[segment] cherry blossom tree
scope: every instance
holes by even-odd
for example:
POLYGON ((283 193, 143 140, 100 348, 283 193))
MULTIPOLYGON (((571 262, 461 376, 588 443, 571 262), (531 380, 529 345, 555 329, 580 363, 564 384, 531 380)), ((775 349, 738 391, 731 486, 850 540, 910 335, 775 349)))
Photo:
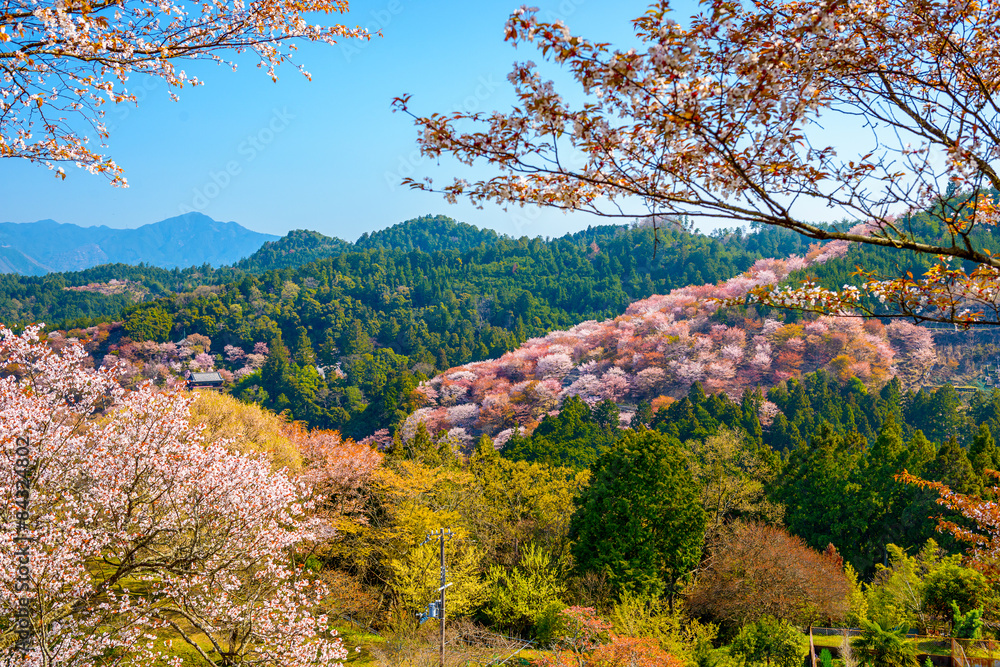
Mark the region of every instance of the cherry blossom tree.
MULTIPOLYGON (((1000 504, 995 500, 955 492, 946 484, 925 480, 905 471, 895 478, 906 483, 933 490, 939 494, 937 503, 962 516, 961 522, 939 517, 938 530, 952 535, 959 540, 968 544, 967 560, 970 566, 984 574, 994 584, 1000 581, 1000 504)), ((1000 487, 995 485, 986 491, 994 498, 1000 497, 1000 487)), ((996 477, 1000 477, 995 471, 989 471, 996 477)))
POLYGON ((572 368, 573 364, 570 355, 563 353, 557 353, 545 356, 538 360, 536 370, 543 375, 551 377, 558 377, 564 375, 572 368))
POLYGON ((763 428, 769 428, 775 419, 781 412, 780 408, 774 403, 768 400, 766 400, 761 403, 759 410, 759 419, 763 428))
POLYGON ((921 380, 934 364, 937 357, 934 347, 933 334, 928 329, 903 321, 894 321, 886 329, 887 335, 900 354, 899 373, 914 382, 921 380))
POLYGON ((315 503, 314 516, 323 520, 339 535, 350 529, 350 524, 367 524, 368 519, 365 513, 365 487, 382 462, 383 454, 373 447, 374 441, 356 442, 350 439, 343 439, 338 432, 318 429, 307 431, 299 423, 286 426, 284 432, 303 457, 303 470, 299 478, 308 485, 315 503))
MULTIPOLYGON (((743 274, 719 284, 684 287, 631 304, 622 316, 601 322, 593 321, 527 341, 524 346, 497 359, 468 364, 443 373, 420 386, 423 406, 408 418, 403 437, 411 437, 420 421, 431 432, 459 428, 497 435, 518 425, 530 431, 532 422, 557 409, 561 400, 575 395, 592 405, 605 398, 625 404, 686 394, 694 382, 702 382, 706 391, 725 392, 737 401, 745 389, 785 380, 824 368, 845 383, 853 376, 876 388, 897 374, 907 387, 917 383, 937 359, 932 335, 921 327, 901 320, 887 327, 876 321, 862 323, 858 318, 823 316, 804 324, 784 324, 773 319, 747 320, 740 326, 718 325, 710 319, 728 299, 744 299, 755 288, 780 282, 793 271, 827 261, 832 253, 810 252, 810 258, 762 259, 743 274), (511 366, 516 366, 521 380, 511 385, 511 366)), ((761 413, 766 426, 777 415, 776 411, 761 413)))
POLYGON ((630 381, 628 376, 624 370, 618 367, 613 367, 605 373, 601 378, 601 387, 600 391, 603 398, 614 401, 618 400, 628 392, 630 387, 630 381))
MULTIPOLYGON (((59 162, 70 162, 107 176, 115 185, 127 185, 122 170, 112 159, 91 149, 83 129, 88 127, 101 142, 108 137, 103 107, 107 103, 137 103, 137 97, 126 88, 139 74, 162 79, 170 92, 202 82, 178 67, 182 62, 204 58, 236 67, 224 59, 225 53, 251 55, 273 80, 277 80, 277 66, 292 59, 292 39, 333 44, 339 39, 369 38, 363 29, 310 23, 311 14, 343 14, 349 9, 346 0, 278 0, 266 3, 186 2, 135 0, 84 2, 1 0, 0 9, 0 157, 17 157, 44 163, 52 170, 59 162)), ((56 172, 64 178, 66 174, 60 166, 56 172)))
POLYGON ((185 643, 209 665, 255 664, 269 666, 331 665, 347 656, 341 642, 318 607, 325 590, 292 560, 297 549, 324 538, 321 524, 307 519, 306 487, 272 470, 267 458, 229 452, 221 443, 205 442, 200 429, 190 426, 189 400, 177 389, 158 390, 146 383, 133 392, 122 389, 113 368, 85 369, 86 351, 78 344, 66 343, 58 353, 38 341, 38 326, 19 336, 0 326, 0 353, 7 362, 0 384, 0 461, 6 482, 0 488, 0 613, 18 622, 0 629, 0 640, 23 665, 179 664, 180 658, 170 656, 169 641, 185 643))
POLYGON ((195 370, 204 371, 208 371, 214 369, 214 360, 212 356, 204 352, 202 352, 197 354, 191 364, 195 370))
POLYGON ((246 358, 246 353, 242 348, 231 345, 225 345, 224 350, 226 361, 233 363, 238 363, 246 358))
MULTIPOLYGON (((570 73, 579 89, 564 98, 531 60, 516 64, 509 76, 519 102, 510 112, 415 115, 421 152, 430 157, 449 155, 468 165, 486 161, 496 174, 473 182, 460 178, 439 188, 429 180, 405 180, 411 187, 442 192, 450 202, 464 197, 475 203, 534 204, 617 217, 650 217, 656 221, 678 216, 780 226, 819 240, 861 243, 942 257, 925 276, 883 276, 861 271, 867 292, 885 302, 878 314, 907 316, 917 320, 1000 323, 999 259, 978 231, 991 229, 1000 219, 1000 170, 1000 130, 995 83, 1000 54, 994 35, 1000 27, 1000 4, 942 0, 926 3, 886 0, 858 3, 767 0, 742 5, 720 0, 707 0, 698 14, 677 23, 664 0, 633 21, 640 47, 622 50, 575 35, 561 22, 542 22, 536 11, 521 7, 506 22, 506 39, 514 45, 529 44, 570 73), (827 125, 833 117, 855 126, 872 140, 858 149, 830 146, 827 125), (831 209, 856 225, 819 225, 809 221, 816 209, 831 209), (920 238, 910 222, 919 213, 941 230, 935 238, 920 238), (965 260, 977 267, 968 272, 951 259, 965 260)), ((856 287, 828 292, 809 282, 801 288, 756 287, 750 293, 765 302, 828 312, 872 311, 856 287)), ((397 98, 396 108, 410 114, 410 98, 397 98)), ((831 256, 847 251, 844 245, 828 246, 831 256)))

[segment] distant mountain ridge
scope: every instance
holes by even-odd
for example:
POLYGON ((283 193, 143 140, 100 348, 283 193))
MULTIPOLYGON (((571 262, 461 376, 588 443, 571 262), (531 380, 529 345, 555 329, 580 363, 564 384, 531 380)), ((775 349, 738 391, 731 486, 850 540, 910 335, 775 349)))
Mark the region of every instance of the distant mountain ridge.
MULTIPOLYGON (((401 222, 384 229, 364 233, 354 242, 308 230, 293 230, 281 237, 249 230, 234 222, 220 222, 200 213, 190 213, 132 229, 115 229, 104 226, 86 227, 46 220, 29 223, 0 223, 0 274, 17 274, 27 276, 78 272, 105 265, 135 266, 141 264, 164 269, 180 269, 210 265, 215 268, 230 267, 237 272, 262 273, 273 270, 294 268, 343 253, 376 250, 410 252, 467 251, 482 245, 491 246, 510 237, 441 215, 427 215, 401 222)), ((597 239, 622 232, 621 226, 605 226, 570 235, 574 239, 593 236, 597 239)))
POLYGON ((233 264, 257 251, 263 245, 280 237, 249 230, 234 222, 221 222, 199 213, 189 213, 132 229, 114 229, 106 226, 86 227, 46 220, 29 223, 0 223, 0 273, 15 273, 25 275, 42 275, 52 272, 79 271, 102 264, 117 263, 136 265, 142 263, 163 268, 179 268, 209 264, 216 267, 233 264))

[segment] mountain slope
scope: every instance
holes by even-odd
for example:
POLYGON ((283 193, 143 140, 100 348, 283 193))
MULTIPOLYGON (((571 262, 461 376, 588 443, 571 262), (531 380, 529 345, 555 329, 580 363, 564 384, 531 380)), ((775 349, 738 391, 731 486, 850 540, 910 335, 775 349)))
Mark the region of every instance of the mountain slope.
MULTIPOLYGON (((233 282, 132 306, 115 317, 124 321, 134 342, 145 336, 144 321, 172 324, 156 336, 176 342, 194 334, 210 339, 210 353, 224 356, 222 368, 242 379, 232 391, 282 413, 287 408, 294 419, 360 437, 406 418, 411 387, 436 370, 501 355, 531 338, 590 319, 604 319, 621 315, 633 301, 686 284, 730 278, 750 268, 761 255, 746 250, 748 239, 736 233, 725 239, 661 229, 659 251, 654 254, 654 234, 651 228, 594 228, 583 237, 499 239, 491 245, 481 243, 466 251, 351 250, 298 267, 234 277, 233 282), (288 350, 289 364, 255 370, 246 363, 259 343, 277 351, 279 339, 288 350), (323 377, 316 376, 315 365, 328 369, 323 377)), ((28 298, 17 298, 18 304, 0 299, 0 318, 11 306, 23 311, 31 306, 28 298)), ((157 360, 143 359, 143 373, 158 373, 157 360)), ((192 361, 163 357, 168 369, 192 361)), ((90 270, 89 281, 108 280, 109 275, 97 276, 90 270)), ((302 233, 304 243, 318 240, 302 233)), ((408 226, 419 233, 420 222, 408 226)), ((792 242, 802 238, 786 232, 792 242)))
POLYGON ((200 213, 191 213, 132 229, 113 229, 105 226, 85 227, 48 220, 31 223, 0 223, 0 272, 39 275, 51 272, 76 271, 107 263, 143 264, 166 268, 175 268, 208 264, 218 266, 231 264, 253 253, 264 243, 279 237, 251 231, 233 222, 220 222, 200 213))
POLYGON ((849 244, 837 240, 802 257, 759 260, 745 273, 715 285, 693 285, 631 303, 623 315, 610 320, 584 322, 569 329, 530 339, 520 348, 495 359, 451 368, 418 387, 425 406, 411 415, 404 427, 404 437, 413 433, 421 421, 431 433, 460 429, 461 438, 483 432, 496 437, 498 445, 510 437, 514 425, 531 427, 567 399, 576 395, 591 405, 605 398, 623 405, 636 405, 640 400, 669 402, 686 394, 694 383, 701 383, 707 392, 724 392, 734 398, 759 385, 768 387, 822 368, 844 382, 854 377, 877 387, 895 375, 907 386, 918 385, 937 360, 931 331, 899 320, 889 325, 846 317, 823 317, 807 323, 783 323, 721 308, 718 299, 742 299, 754 286, 779 283, 791 273, 845 255, 849 244))
POLYGON ((25 275, 42 275, 47 272, 46 268, 20 250, 9 245, 0 245, 0 273, 15 273, 25 275))
POLYGON ((235 263, 233 268, 253 273, 261 273, 271 270, 297 267, 350 250, 353 244, 335 237, 328 237, 317 232, 305 230, 292 230, 286 235, 276 240, 268 242, 251 255, 235 263))

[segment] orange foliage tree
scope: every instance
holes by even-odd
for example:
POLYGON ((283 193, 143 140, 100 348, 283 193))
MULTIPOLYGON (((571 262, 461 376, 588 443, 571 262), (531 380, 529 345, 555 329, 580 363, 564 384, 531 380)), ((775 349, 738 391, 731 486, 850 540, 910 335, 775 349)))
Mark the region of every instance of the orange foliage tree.
MULTIPOLYGON (((277 65, 292 59, 290 39, 332 43, 341 38, 369 38, 364 29, 309 23, 310 15, 347 12, 347 0, 275 0, 267 2, 242 2, 123 0, 0 0, 0 157, 17 157, 44 163, 55 170, 55 163, 68 161, 109 177, 115 185, 126 185, 121 169, 113 160, 92 150, 80 129, 88 126, 102 142, 108 135, 102 107, 106 103, 137 102, 125 86, 132 76, 147 75, 162 79, 175 98, 174 90, 202 82, 188 75, 176 65, 184 60, 209 59, 223 64, 224 53, 251 54, 275 81, 277 65)), ((61 166, 56 174, 66 177, 61 166)))
MULTIPOLYGON (((486 161, 497 173, 481 180, 458 179, 442 186, 406 178, 409 186, 443 193, 450 200, 541 205, 614 217, 650 217, 656 223, 679 216, 784 227, 815 239, 854 242, 941 256, 941 261, 922 277, 863 274, 866 290, 886 304, 879 314, 907 316, 917 320, 1000 323, 999 256, 991 253, 976 232, 1000 221, 1000 203, 987 190, 1000 190, 1000 126, 995 72, 1000 68, 1000 2, 877 0, 862 2, 760 0, 752 3, 706 0, 700 13, 680 24, 671 18, 668 1, 660 0, 633 22, 640 47, 621 50, 574 35, 562 22, 544 22, 531 9, 518 9, 506 23, 506 39, 514 45, 531 44, 571 74, 580 90, 564 98, 531 61, 516 64, 509 76, 519 100, 511 112, 435 114, 421 117, 411 113, 409 96, 396 99, 396 108, 414 116, 422 152, 432 158, 447 154, 466 164, 486 161), (856 123, 858 137, 872 137, 859 149, 829 146, 829 119, 856 123), (925 211, 939 232, 931 241, 916 236, 909 215, 925 211), (818 209, 832 209, 857 225, 823 225, 810 222, 818 209), (972 272, 950 262, 955 259, 973 262, 972 272)), ((756 287, 754 297, 776 305, 835 312, 864 310, 866 303, 857 287, 828 292, 809 282, 801 288, 756 287)))
POLYGON ((561 616, 566 632, 554 651, 547 653, 532 663, 537 667, 682 667, 683 662, 676 657, 662 650, 654 639, 622 636, 612 632, 611 624, 597 616, 593 608, 585 607, 571 607, 564 610, 561 616))
POLYGON ((735 522, 719 530, 710 548, 710 555, 696 582, 689 592, 688 605, 692 612, 736 628, 770 615, 804 625, 824 620, 842 620, 848 611, 845 600, 849 591, 841 557, 831 548, 822 553, 811 548, 800 538, 790 535, 781 527, 745 522, 735 522))

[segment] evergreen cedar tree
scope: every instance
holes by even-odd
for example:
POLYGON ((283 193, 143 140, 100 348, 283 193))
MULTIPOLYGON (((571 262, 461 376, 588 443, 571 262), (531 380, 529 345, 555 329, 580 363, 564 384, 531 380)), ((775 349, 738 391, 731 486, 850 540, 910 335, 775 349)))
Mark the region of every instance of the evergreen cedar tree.
POLYGON ((697 565, 701 556, 706 517, 700 504, 699 491, 688 470, 681 443, 654 431, 626 432, 617 445, 600 456, 593 465, 591 484, 583 492, 570 525, 570 536, 574 541, 572 550, 576 565, 583 572, 592 571, 606 574, 614 590, 654 596, 674 596, 687 576, 697 565))
MULTIPOLYGON (((0 145, 0 157, 16 157, 44 163, 52 169, 59 163, 71 162, 107 176, 115 185, 127 185, 122 170, 112 159, 91 149, 79 127, 88 125, 103 142, 108 136, 102 105, 109 101, 117 104, 136 103, 138 98, 127 90, 128 82, 142 75, 163 79, 175 99, 177 89, 203 83, 178 67, 186 60, 207 59, 233 66, 222 58, 225 53, 251 55, 273 80, 277 80, 277 66, 292 59, 291 39, 333 44, 340 39, 370 38, 363 29, 308 23, 307 16, 347 13, 346 0, 279 0, 267 3, 167 2, 132 0, 121 2, 71 3, 47 1, 1 0, 0 5, 0 145)), ((65 179, 65 171, 59 166, 56 173, 65 179)), ((301 65, 297 68, 308 77, 301 65)))
POLYGON ((843 240, 942 257, 923 276, 862 274, 865 289, 839 285, 831 290, 807 280, 801 288, 756 287, 753 296, 774 305, 833 312, 852 310, 931 321, 1000 323, 996 284, 999 261, 981 235, 1000 220, 1000 173, 995 169, 1000 138, 993 81, 1000 62, 1000 49, 994 37, 1000 25, 1000 4, 993 2, 882 0, 861 3, 766 0, 745 5, 719 0, 703 3, 701 13, 679 23, 672 19, 667 2, 661 0, 633 22, 640 47, 620 51, 573 34, 562 22, 547 23, 526 7, 510 15, 505 38, 514 45, 534 44, 544 57, 567 69, 577 85, 575 105, 531 61, 517 62, 509 76, 519 103, 509 112, 413 115, 408 95, 395 100, 396 108, 415 117, 421 153, 432 158, 448 155, 467 165, 485 161, 496 173, 477 182, 459 178, 439 188, 430 180, 405 179, 412 187, 442 192, 450 202, 465 197, 473 203, 534 204, 617 217, 700 218, 783 227, 817 240, 843 240), (872 143, 858 152, 827 145, 823 133, 833 117, 855 122, 872 143), (816 225, 805 220, 818 208, 835 209, 851 224, 816 225), (935 233, 926 236, 913 228, 916 217, 927 218, 935 233), (873 306, 864 293, 878 297, 873 306))

